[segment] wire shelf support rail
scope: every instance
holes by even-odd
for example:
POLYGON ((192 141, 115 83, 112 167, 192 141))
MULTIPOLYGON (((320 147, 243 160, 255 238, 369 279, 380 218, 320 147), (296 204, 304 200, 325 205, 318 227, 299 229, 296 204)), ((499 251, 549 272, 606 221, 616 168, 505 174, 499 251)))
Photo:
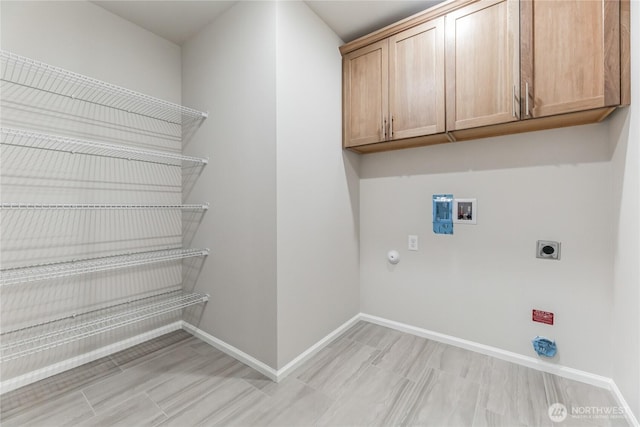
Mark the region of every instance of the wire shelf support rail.
MULTIPOLYGON (((191 293, 185 294, 180 291, 172 293, 161 300, 122 310, 115 313, 93 319, 81 320, 72 324, 29 337, 15 340, 2 339, 4 343, 0 347, 0 363, 3 363, 83 339, 110 331, 155 317, 208 301, 210 295, 198 293, 191 293)), ((12 332, 2 335, 10 335, 16 332, 12 332)))
POLYGON ((78 154, 115 158, 174 166, 182 166, 185 162, 197 165, 208 165, 208 159, 188 156, 159 151, 141 149, 100 142, 77 139, 34 132, 23 130, 0 127, 0 144, 5 145, 33 148, 78 154))
POLYGON ((189 108, 83 75, 12 53, 4 50, 0 50, 0 58, 1 66, 0 77, 1 81, 32 88, 82 101, 178 125, 182 127, 183 142, 187 142, 207 117, 208 113, 189 108))
POLYGON ((178 204, 162 205, 140 204, 49 204, 27 203, 0 203, 0 210, 206 210, 210 207, 208 203, 200 204, 178 204))
POLYGON ((66 262, 46 264, 0 270, 0 287, 66 277, 78 275, 133 267, 169 261, 181 260, 196 257, 203 257, 209 255, 209 249, 174 249, 168 250, 153 251, 88 259, 66 262))

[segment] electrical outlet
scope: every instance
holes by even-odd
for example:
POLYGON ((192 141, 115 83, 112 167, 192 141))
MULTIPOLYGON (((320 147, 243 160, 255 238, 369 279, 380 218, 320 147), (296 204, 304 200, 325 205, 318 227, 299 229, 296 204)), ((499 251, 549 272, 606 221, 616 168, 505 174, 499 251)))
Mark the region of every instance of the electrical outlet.
POLYGON ((408 250, 413 251, 418 251, 418 236, 416 235, 409 235, 408 238, 408 250))

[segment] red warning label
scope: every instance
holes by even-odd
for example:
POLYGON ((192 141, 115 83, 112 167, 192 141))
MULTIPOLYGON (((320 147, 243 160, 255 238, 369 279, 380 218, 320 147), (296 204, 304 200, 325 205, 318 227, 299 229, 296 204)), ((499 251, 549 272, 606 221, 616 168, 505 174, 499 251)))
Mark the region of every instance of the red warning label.
POLYGON ((540 310, 533 309, 532 312, 532 319, 533 321, 551 325, 555 324, 554 323, 554 313, 540 310))

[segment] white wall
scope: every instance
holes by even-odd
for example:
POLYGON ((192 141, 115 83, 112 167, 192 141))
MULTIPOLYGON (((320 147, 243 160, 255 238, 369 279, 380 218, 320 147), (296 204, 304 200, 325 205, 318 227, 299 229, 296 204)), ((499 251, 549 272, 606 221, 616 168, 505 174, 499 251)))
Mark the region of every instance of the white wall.
POLYGON ((341 150, 341 58, 338 48, 343 42, 303 2, 279 2, 277 8, 277 212, 278 324, 278 368, 282 366, 359 312, 358 195, 357 156, 341 150))
MULTIPOLYGON (((181 60, 179 47, 88 2, 18 2, 2 1, 0 5, 2 49, 171 101, 181 102, 181 60)), ((181 172, 179 168, 103 157, 95 157, 1 145, 2 202, 69 203, 128 203, 173 204, 181 201, 181 172)), ((0 224, 0 262, 3 268, 181 246, 181 212, 119 211, 78 211, 3 212, 0 224)), ((176 262, 2 288, 1 306, 3 332, 40 322, 87 311, 143 296, 180 288, 182 266, 176 262)), ((114 114, 113 110, 38 92, 3 82, 1 121, 4 126, 161 149, 180 150, 179 125, 175 135, 153 133, 159 123, 138 116, 114 114)), ((180 312, 158 318, 2 365, 1 375, 6 379, 149 330, 178 319, 180 312)))
POLYGON ((185 150, 186 154, 210 157, 210 161, 190 195, 189 200, 208 200, 212 205, 198 230, 193 246, 210 247, 211 251, 198 282, 198 289, 212 295, 200 322, 196 326, 273 367, 276 363, 276 112, 275 2, 239 2, 215 21, 183 45, 183 103, 209 112, 209 117, 185 150))
POLYGON ((640 417, 640 220, 640 176, 639 172, 640 160, 640 92, 637 78, 640 74, 638 51, 640 44, 640 3, 631 1, 632 52, 631 63, 632 86, 631 105, 628 109, 620 110, 610 122, 610 134, 613 150, 612 161, 614 198, 613 202, 614 248, 613 299, 611 341, 612 350, 611 355, 613 367, 612 377, 622 392, 636 417, 640 417))
POLYGON ((181 101, 181 78, 180 47, 109 12, 87 1, 3 1, 0 6, 2 27, 2 49, 38 60, 176 103, 181 101))
POLYGON ((363 312, 530 356, 535 355, 530 342, 537 334, 557 340, 559 351, 553 362, 607 376, 611 375, 610 352, 606 345, 592 345, 596 336, 607 340, 610 329, 612 250, 612 203, 607 124, 584 126, 364 156, 362 160, 361 190, 361 297, 363 312), (451 193, 460 198, 478 198, 478 225, 454 225, 454 235, 437 235, 432 232, 432 194, 451 193), (535 247, 537 239, 561 241, 562 246, 561 262, 535 259, 535 247), (551 326, 531 322, 531 309, 554 311, 556 324, 551 326), (400 250, 401 262, 393 268, 386 262, 386 252, 391 249, 400 250), (420 251, 407 252, 407 234, 418 234, 420 241, 420 251))
POLYGON ((193 245, 212 247, 212 255, 205 266, 198 283, 198 289, 211 293, 213 297, 197 326, 276 369, 283 366, 358 312, 358 198, 357 156, 344 156, 341 149, 340 88, 341 58, 337 47, 343 43, 303 2, 240 2, 183 46, 183 98, 185 103, 210 112, 210 117, 186 149, 187 153, 212 157, 189 198, 193 200, 211 200, 212 207, 201 225, 193 245))

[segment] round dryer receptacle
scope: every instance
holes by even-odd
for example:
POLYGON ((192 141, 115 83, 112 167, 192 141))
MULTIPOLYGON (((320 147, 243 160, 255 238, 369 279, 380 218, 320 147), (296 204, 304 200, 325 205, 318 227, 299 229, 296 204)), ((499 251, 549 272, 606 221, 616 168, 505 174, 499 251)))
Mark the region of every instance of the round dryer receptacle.
POLYGON ((560 260, 560 242, 554 241, 550 241, 538 240, 536 248, 536 257, 541 259, 560 260))
POLYGON ((551 246, 547 245, 542 248, 542 251, 544 254, 551 255, 555 252, 555 248, 551 246))

